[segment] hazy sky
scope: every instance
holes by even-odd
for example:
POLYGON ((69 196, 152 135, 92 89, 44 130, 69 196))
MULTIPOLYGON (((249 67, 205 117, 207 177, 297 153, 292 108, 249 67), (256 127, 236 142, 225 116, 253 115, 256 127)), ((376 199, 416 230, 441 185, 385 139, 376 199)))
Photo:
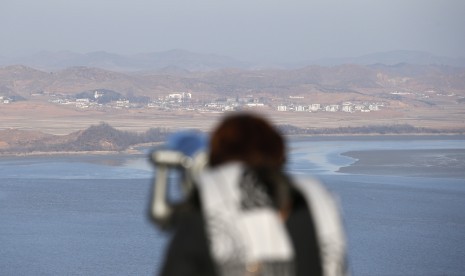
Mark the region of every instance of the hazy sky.
POLYGON ((83 53, 102 50, 120 54, 130 54, 163 51, 173 49, 183 49, 195 52, 225 55, 244 60, 299 61, 328 57, 351 57, 377 52, 395 50, 419 50, 452 57, 465 57, 465 0, 285 0, 281 1, 267 0, 48 0, 0 0, 0 56, 20 56, 44 50, 52 51, 67 50, 83 53))

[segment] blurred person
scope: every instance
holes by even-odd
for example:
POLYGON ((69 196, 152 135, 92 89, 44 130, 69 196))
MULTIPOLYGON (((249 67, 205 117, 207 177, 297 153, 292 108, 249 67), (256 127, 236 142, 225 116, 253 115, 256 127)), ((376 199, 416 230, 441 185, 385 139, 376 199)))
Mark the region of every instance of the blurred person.
MULTIPOLYGON (((299 180, 291 178, 284 170, 286 159, 285 141, 276 129, 264 119, 256 115, 239 113, 226 117, 212 133, 208 149, 207 165, 192 176, 193 187, 186 201, 176 206, 171 225, 175 231, 167 251, 161 275, 341 275, 347 274, 345 240, 337 207, 329 193, 315 180, 299 180)), ((192 155, 192 150, 181 149, 181 152, 192 155)), ((178 139, 178 149, 186 144, 178 139)))

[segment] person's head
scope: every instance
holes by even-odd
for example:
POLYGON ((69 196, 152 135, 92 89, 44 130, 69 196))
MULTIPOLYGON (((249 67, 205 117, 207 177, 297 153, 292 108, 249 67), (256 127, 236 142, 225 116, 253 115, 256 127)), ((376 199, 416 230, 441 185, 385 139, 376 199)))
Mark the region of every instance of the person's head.
POLYGON ((272 125, 262 118, 255 115, 242 113, 227 116, 220 124, 213 133, 210 142, 210 151, 209 158, 210 166, 214 167, 232 161, 238 161, 254 168, 258 168, 281 169, 285 162, 285 152, 284 139, 280 134, 272 125))

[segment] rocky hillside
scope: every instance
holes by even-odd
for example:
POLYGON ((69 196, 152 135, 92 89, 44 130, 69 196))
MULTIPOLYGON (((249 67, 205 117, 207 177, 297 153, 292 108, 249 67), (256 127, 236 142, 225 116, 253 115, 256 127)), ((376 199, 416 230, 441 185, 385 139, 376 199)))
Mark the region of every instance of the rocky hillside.
POLYGON ((144 143, 164 141, 166 139, 167 131, 163 129, 156 128, 150 129, 143 133, 137 133, 118 130, 105 123, 92 126, 84 130, 71 133, 63 136, 46 134, 41 132, 10 129, 0 131, 0 153, 27 154, 37 152, 71 152, 94 151, 123 151, 134 145, 144 143))

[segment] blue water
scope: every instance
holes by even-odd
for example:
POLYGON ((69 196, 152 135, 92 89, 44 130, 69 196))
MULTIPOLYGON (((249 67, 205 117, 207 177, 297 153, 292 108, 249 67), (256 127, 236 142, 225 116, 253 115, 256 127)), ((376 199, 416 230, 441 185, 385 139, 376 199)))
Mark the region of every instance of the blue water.
MULTIPOLYGON (((163 259, 165 246, 169 238, 168 234, 160 232, 146 217, 153 171, 145 155, 119 155, 100 156, 50 156, 6 157, 0 158, 0 275, 155 275, 163 259)), ((339 154, 354 150, 405 149, 465 149, 465 140, 395 140, 381 141, 372 139, 368 141, 295 141, 289 144, 290 153, 288 169, 292 174, 315 175, 338 197, 343 212, 349 246, 349 261, 353 275, 463 275, 465 268, 465 179, 455 178, 428 178, 391 175, 376 176, 336 173, 340 167, 352 164, 356 160, 339 154)))

